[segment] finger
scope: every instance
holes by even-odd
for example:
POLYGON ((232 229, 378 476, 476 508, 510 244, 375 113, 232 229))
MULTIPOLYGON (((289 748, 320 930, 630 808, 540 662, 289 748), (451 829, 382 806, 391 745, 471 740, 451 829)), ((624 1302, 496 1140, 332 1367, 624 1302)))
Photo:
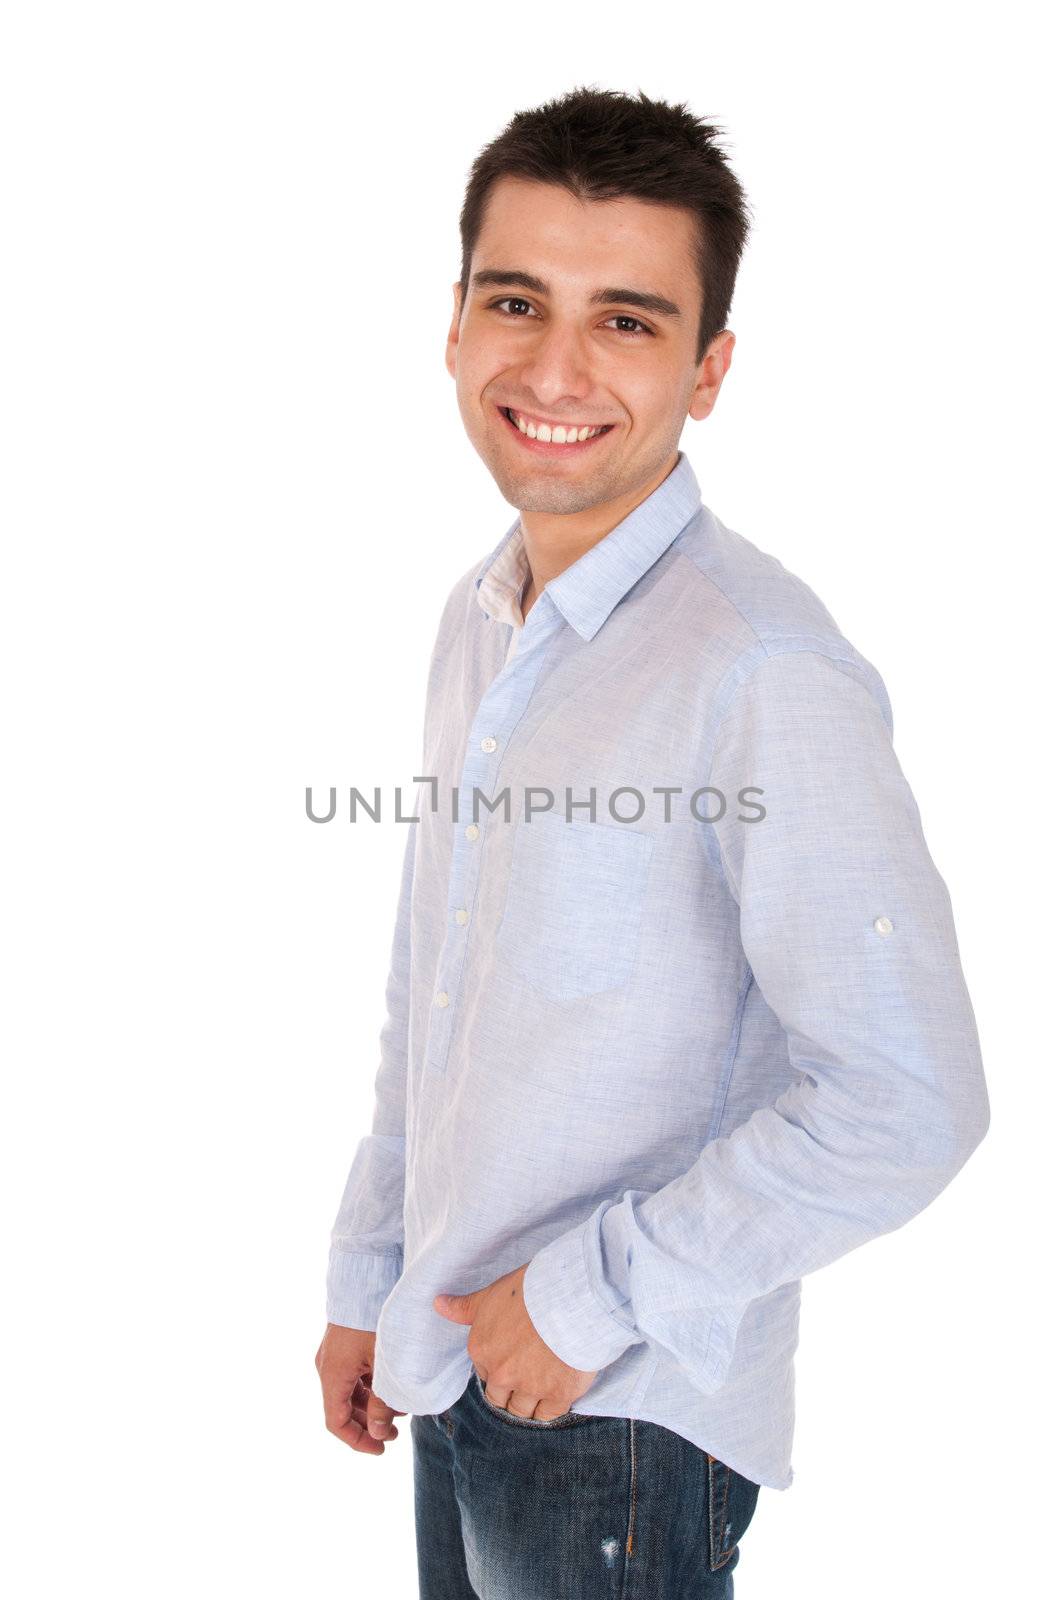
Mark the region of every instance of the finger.
POLYGON ((393 1420, 398 1413, 370 1389, 366 1410, 366 1425, 371 1436, 378 1439, 393 1439, 399 1436, 393 1420))
POLYGON ((352 1421, 349 1425, 338 1427, 330 1427, 328 1431, 333 1434, 356 1452, 379 1456, 383 1454, 385 1449, 385 1441, 373 1438, 371 1434, 359 1424, 352 1421))
POLYGON ((378 1455, 383 1453, 384 1444, 370 1435, 365 1425, 363 1404, 359 1409, 360 1414, 356 1414, 355 1397, 362 1380, 332 1374, 327 1371, 321 1377, 326 1429, 358 1452, 378 1455))
POLYGON ((353 1418, 365 1427, 367 1420, 366 1414, 368 1402, 371 1392, 371 1376, 363 1376, 359 1378, 351 1396, 351 1409, 353 1418))
POLYGON ((495 1405, 503 1409, 509 1409, 509 1401, 512 1391, 505 1391, 498 1389, 492 1390, 489 1382, 484 1381, 484 1395, 495 1405))
POLYGON ((541 1421, 553 1420, 564 1412, 558 1410, 548 1401, 521 1391, 514 1391, 510 1397, 508 1409, 515 1415, 541 1421))
POLYGON ((378 1396, 374 1396, 372 1386, 373 1372, 369 1370, 360 1377, 352 1400, 352 1407, 355 1417, 364 1424, 368 1423, 367 1406, 371 1397, 375 1398, 380 1406, 387 1412, 389 1420, 397 1416, 407 1416, 406 1412, 386 1405, 378 1396))

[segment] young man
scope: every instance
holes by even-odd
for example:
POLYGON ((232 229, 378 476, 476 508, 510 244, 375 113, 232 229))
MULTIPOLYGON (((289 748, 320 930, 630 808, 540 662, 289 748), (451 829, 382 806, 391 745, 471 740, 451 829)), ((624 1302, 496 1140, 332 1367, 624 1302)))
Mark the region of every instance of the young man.
POLYGON ((749 222, 742 190, 705 124, 680 107, 586 88, 516 118, 474 163, 462 213, 463 260, 446 357, 469 438, 518 516, 492 552, 458 580, 444 607, 429 673, 418 821, 409 828, 371 1133, 359 1143, 332 1239, 327 1331, 317 1356, 329 1429, 355 1449, 378 1455, 410 1414, 421 1591, 434 1600, 731 1595, 738 1548, 763 1486, 790 1486, 800 1278, 916 1215, 949 1183, 987 1132, 987 1091, 946 888, 927 851, 916 804, 892 750, 890 705, 881 679, 805 584, 709 511, 679 440, 685 421, 709 416, 731 361, 735 337, 725 326, 749 222))

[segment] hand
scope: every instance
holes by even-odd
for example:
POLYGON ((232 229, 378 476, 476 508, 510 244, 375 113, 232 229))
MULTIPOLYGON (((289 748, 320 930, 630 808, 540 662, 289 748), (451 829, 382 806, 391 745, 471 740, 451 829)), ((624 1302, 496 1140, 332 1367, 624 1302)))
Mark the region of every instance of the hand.
POLYGON ((389 1407, 371 1390, 376 1332, 352 1329, 329 1323, 314 1360, 322 1386, 326 1428, 356 1451, 380 1456, 384 1450, 384 1441, 399 1437, 392 1418, 407 1414, 389 1407))
POLYGON ((574 1402, 589 1389, 597 1373, 573 1368, 561 1361, 539 1335, 528 1314, 523 1297, 523 1281, 527 1263, 479 1290, 463 1295, 440 1294, 433 1300, 434 1309, 449 1320, 472 1326, 467 1347, 475 1369, 484 1381, 488 1400, 518 1416, 548 1421, 566 1413, 574 1402))

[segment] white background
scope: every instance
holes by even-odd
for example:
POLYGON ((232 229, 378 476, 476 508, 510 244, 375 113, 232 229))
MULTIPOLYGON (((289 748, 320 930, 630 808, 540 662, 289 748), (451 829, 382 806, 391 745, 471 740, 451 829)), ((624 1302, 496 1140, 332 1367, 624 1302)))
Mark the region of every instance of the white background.
POLYGON ((3 1287, 8 1592, 24 1597, 102 1591, 113 1597, 416 1595, 408 1421, 382 1459, 356 1456, 323 1429, 313 1356, 322 1332, 326 1239, 357 1139, 367 1128, 404 827, 310 825, 303 789, 405 784, 419 768, 424 676, 441 605, 456 577, 493 546, 513 516, 464 436, 443 359, 467 166, 514 112, 585 82, 679 100, 721 124, 756 219, 732 314, 736 356, 714 415, 682 437, 712 510, 809 582, 890 688, 897 749, 952 900, 991 1087, 992 1130, 952 1187, 920 1218, 805 1280, 793 1488, 763 1492, 735 1580, 739 1600, 931 1600, 1039 1593, 1055 1562, 1058 1444, 1059 918, 1055 756, 1059 434, 1056 77, 1041 6, 437 7, 423 14, 315 4, 39 4, 8 7, 0 43, 2 201, 4 938, 3 1287))

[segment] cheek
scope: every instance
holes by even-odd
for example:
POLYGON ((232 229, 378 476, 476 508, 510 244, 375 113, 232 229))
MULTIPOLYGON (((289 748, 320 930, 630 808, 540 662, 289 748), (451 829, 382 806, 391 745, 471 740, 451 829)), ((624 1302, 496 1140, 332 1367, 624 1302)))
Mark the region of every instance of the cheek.
POLYGON ((463 351, 458 354, 455 365, 454 377, 457 401, 462 414, 467 416, 478 408, 481 385, 478 380, 475 370, 466 353, 463 351))
POLYGON ((658 372, 645 376, 642 381, 633 381, 626 387, 623 398, 631 415, 643 431, 650 433, 668 430, 673 427, 677 416, 686 413, 682 401, 678 373, 658 372))
POLYGON ((481 347, 461 350, 456 373, 459 395, 465 405, 483 407, 488 403, 486 393, 504 370, 503 364, 481 347))

